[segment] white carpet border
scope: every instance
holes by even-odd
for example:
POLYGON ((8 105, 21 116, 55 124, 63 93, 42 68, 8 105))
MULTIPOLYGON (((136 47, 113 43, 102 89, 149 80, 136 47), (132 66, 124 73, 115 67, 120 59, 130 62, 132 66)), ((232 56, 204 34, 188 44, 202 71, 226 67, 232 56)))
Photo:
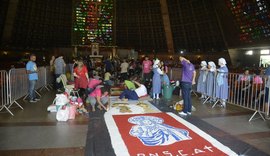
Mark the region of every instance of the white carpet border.
MULTIPOLYGON (((130 155, 126 146, 117 127, 112 115, 108 114, 105 114, 104 116, 107 127, 111 138, 111 142, 115 153, 117 156, 128 156, 130 155), (110 124, 112 126, 107 126, 110 124)), ((229 148, 221 143, 217 140, 194 125, 190 123, 173 113, 170 112, 166 113, 175 119, 189 128, 203 138, 209 142, 215 147, 226 154, 230 155, 231 156, 238 156, 238 154, 237 154, 229 148)))
POLYGON ((112 146, 116 155, 117 156, 128 156, 130 155, 126 146, 117 127, 112 115, 110 114, 105 113, 104 118, 110 135, 111 141, 112 146), (107 126, 110 124, 112 126, 107 126))
POLYGON ((228 147, 224 145, 214 138, 200 129, 196 126, 183 119, 175 114, 170 112, 166 113, 169 115, 186 126, 203 138, 209 142, 215 147, 226 154, 228 154, 230 156, 238 156, 238 154, 237 154, 228 147))

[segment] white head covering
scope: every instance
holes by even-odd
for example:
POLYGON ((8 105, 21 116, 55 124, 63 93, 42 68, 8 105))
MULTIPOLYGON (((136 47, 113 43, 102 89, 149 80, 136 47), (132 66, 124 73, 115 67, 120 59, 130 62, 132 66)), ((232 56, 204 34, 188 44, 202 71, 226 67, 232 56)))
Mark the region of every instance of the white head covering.
POLYGON ((157 68, 159 63, 160 63, 160 60, 157 59, 154 61, 153 68, 157 68))
POLYGON ((209 63, 207 64, 211 66, 211 68, 216 67, 215 63, 213 61, 209 61, 211 62, 207 62, 209 63))
POLYGON ((213 61, 209 61, 211 62, 207 62, 209 63, 207 64, 211 66, 209 70, 212 72, 216 71, 216 66, 214 62, 213 61))
POLYGON ((207 62, 205 61, 201 61, 201 66, 204 67, 202 66, 207 66, 207 62))
POLYGON ((218 63, 221 64, 226 65, 226 60, 223 58, 219 58, 218 63))
POLYGON ((160 60, 156 59, 154 62, 154 65, 156 65, 160 63, 160 60))

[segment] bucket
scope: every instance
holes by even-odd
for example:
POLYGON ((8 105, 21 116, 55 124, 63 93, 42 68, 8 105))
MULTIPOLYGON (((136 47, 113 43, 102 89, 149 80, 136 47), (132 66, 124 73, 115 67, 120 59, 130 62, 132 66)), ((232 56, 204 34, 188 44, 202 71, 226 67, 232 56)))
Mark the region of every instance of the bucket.
POLYGON ((169 85, 164 85, 163 88, 163 97, 168 100, 170 100, 172 97, 173 90, 175 89, 175 86, 169 85))

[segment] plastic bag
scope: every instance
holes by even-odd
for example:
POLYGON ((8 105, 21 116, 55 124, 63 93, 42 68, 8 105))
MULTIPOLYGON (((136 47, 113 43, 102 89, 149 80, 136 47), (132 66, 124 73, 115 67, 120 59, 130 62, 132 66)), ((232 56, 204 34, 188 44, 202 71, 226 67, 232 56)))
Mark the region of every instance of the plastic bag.
POLYGON ((63 106, 64 105, 70 102, 69 101, 69 100, 67 96, 63 94, 56 94, 55 103, 57 105, 63 106))
POLYGON ((56 116, 57 121, 67 121, 69 118, 69 108, 67 107, 63 107, 57 111, 56 116))

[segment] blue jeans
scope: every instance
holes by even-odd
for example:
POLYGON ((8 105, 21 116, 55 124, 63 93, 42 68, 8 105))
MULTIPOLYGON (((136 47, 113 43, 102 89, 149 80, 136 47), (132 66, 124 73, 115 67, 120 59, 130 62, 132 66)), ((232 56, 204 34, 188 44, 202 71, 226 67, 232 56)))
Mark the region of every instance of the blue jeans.
POLYGON ((59 84, 56 80, 59 76, 60 77, 61 74, 55 74, 55 82, 56 84, 55 85, 56 89, 61 89, 62 87, 62 83, 61 80, 59 84))
POLYGON ((30 100, 34 100, 36 98, 35 91, 35 87, 37 80, 29 80, 29 98, 30 100))
POLYGON ((192 83, 188 82, 181 82, 181 87, 184 104, 184 108, 183 111, 184 113, 191 112, 192 106, 191 99, 191 95, 192 83))
POLYGON ((138 100, 139 98, 135 91, 132 91, 127 89, 125 90, 121 93, 119 98, 122 99, 123 98, 127 98, 129 100, 138 100))

